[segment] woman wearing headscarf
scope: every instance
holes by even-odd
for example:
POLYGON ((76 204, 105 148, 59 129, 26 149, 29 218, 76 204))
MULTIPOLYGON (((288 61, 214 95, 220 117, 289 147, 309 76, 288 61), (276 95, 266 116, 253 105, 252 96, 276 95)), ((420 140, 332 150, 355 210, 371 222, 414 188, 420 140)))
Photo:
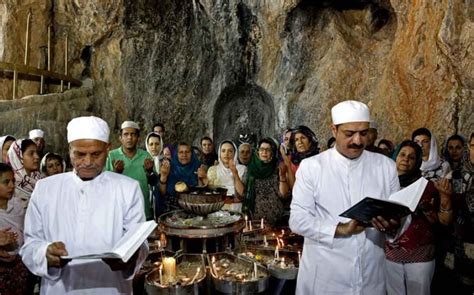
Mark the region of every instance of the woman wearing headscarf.
POLYGON ((284 213, 284 207, 281 200, 287 197, 289 192, 289 188, 286 176, 286 167, 283 163, 278 166, 277 147, 275 141, 270 138, 265 138, 259 141, 257 152, 253 154, 250 162, 248 166, 247 191, 243 206, 243 212, 250 214, 252 219, 259 219, 264 218, 270 225, 275 225, 281 221, 284 213))
POLYGON ((37 145, 30 139, 19 139, 12 143, 7 154, 7 163, 13 168, 15 179, 15 196, 21 199, 25 208, 27 207, 31 194, 33 191, 37 181, 42 178, 40 171, 39 173, 40 164, 40 160, 37 149, 37 145))
POLYGON ((66 164, 64 160, 59 154, 49 152, 45 154, 41 160, 40 165, 40 172, 42 173, 43 177, 46 177, 61 173, 64 173, 66 170, 66 164))
POLYGON ((412 133, 412 140, 420 146, 422 150, 422 157, 423 161, 421 165, 422 176, 428 180, 437 180, 447 175, 450 170, 449 163, 445 162, 441 160, 438 154, 438 149, 436 140, 434 135, 426 128, 419 128, 412 133))
MULTIPOLYGON (((430 294, 430 288, 435 266, 435 241, 434 228, 436 224, 449 224, 452 220, 451 185, 448 179, 443 179, 438 182, 429 181, 415 211, 408 216, 398 236, 393 241, 387 241, 384 248, 387 260, 386 265, 387 289, 388 294, 430 294)), ((394 150, 393 159, 395 159, 401 187, 406 187, 421 178, 422 150, 415 142, 406 139, 394 150)))
POLYGON ((244 196, 247 167, 239 164, 237 158, 237 148, 233 142, 229 140, 223 140, 218 147, 218 164, 210 167, 207 172, 206 176, 203 180, 203 185, 218 186, 223 187, 227 189, 227 195, 231 197, 228 199, 224 208, 230 210, 241 211, 241 202, 244 196))
POLYGON ((242 165, 247 166, 249 163, 251 159, 252 153, 252 145, 251 147, 250 143, 247 143, 243 142, 245 143, 241 143, 238 148, 238 163, 242 165))
POLYGON ((295 180, 295 176, 300 164, 303 159, 313 156, 319 153, 318 142, 316 136, 312 130, 306 126, 301 125, 293 129, 290 139, 290 145, 292 149, 289 159, 292 162, 285 161, 285 157, 283 157, 284 161, 287 166, 290 165, 290 169, 288 171, 288 177, 290 188, 292 188, 294 184, 295 180))
POLYGON ((161 135, 155 132, 150 132, 146 137, 145 142, 145 146, 148 153, 152 156, 153 160, 153 168, 147 171, 147 178, 150 189, 150 203, 154 209, 154 213, 155 219, 165 212, 166 208, 166 205, 163 197, 161 197, 160 190, 159 179, 159 175, 156 174, 160 172, 160 166, 163 159, 162 151, 164 147, 162 137, 161 135))
POLYGON ((6 162, 8 151, 12 143, 16 140, 13 136, 9 135, 5 135, 5 136, 0 137, 0 147, 2 152, 0 160, 0 163, 2 163, 6 162))
POLYGON ((198 159, 196 155, 189 144, 183 142, 178 144, 177 149, 170 162, 165 160, 160 167, 160 194, 165 197, 168 204, 171 208, 178 208, 176 198, 175 184, 179 182, 184 182, 189 187, 197 186, 199 184, 198 179, 198 174, 205 174, 205 169, 198 159))

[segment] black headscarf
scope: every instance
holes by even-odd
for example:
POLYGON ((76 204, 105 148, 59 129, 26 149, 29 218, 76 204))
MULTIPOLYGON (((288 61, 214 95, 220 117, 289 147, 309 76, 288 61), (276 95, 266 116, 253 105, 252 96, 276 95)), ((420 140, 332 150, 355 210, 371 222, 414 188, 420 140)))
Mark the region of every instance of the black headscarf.
POLYGON ((401 149, 406 146, 410 146, 415 150, 416 156, 416 162, 414 168, 410 171, 399 176, 399 181, 402 188, 408 186, 417 180, 421 177, 421 172, 420 168, 422 163, 422 151, 420 146, 414 142, 410 140, 405 140, 396 147, 393 153, 392 158, 395 162, 401 149))
POLYGON ((292 147, 291 160, 294 165, 299 165, 302 160, 306 158, 310 157, 319 153, 318 141, 315 134, 311 129, 304 125, 300 125, 292 130, 292 133, 290 139, 290 146, 292 147), (295 144, 295 137, 297 133, 302 133, 308 138, 310 142, 310 146, 309 151, 302 153, 297 152, 295 144))

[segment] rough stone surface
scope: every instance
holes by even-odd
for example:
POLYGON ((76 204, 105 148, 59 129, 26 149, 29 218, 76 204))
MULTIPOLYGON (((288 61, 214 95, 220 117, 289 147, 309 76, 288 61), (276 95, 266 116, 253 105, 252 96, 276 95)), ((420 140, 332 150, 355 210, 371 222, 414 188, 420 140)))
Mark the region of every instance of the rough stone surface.
POLYGON ((28 134, 29 130, 39 128, 45 131, 46 151, 54 151, 67 156, 67 141, 66 126, 70 119, 77 116, 82 116, 99 115, 93 112, 94 106, 94 99, 91 88, 83 87, 79 89, 73 89, 60 94, 35 95, 27 96, 21 99, 0 101, 0 116, 2 123, 0 126, 0 134, 9 134, 18 138, 28 138, 28 134))
MULTIPOLYGON (((70 72, 77 78, 91 77, 94 81, 91 112, 102 115, 116 131, 124 119, 138 120, 146 130, 156 121, 164 121, 168 130, 166 141, 193 141, 206 134, 220 138, 223 130, 234 120, 244 120, 245 114, 234 115, 227 124, 219 123, 220 107, 226 108, 252 102, 253 96, 262 102, 263 111, 252 115, 272 119, 269 127, 264 119, 252 121, 255 132, 264 130, 272 135, 280 133, 287 126, 305 124, 312 128, 324 143, 329 136, 330 108, 343 99, 354 98, 368 103, 379 126, 379 136, 399 141, 421 126, 430 127, 441 141, 455 132, 468 136, 474 129, 474 50, 474 1, 445 0, 441 1, 363 0, 352 1, 272 0, 259 1, 205 0, 174 1, 170 0, 103 0, 79 1, 75 0, 25 1, 20 5, 16 1, 0 0, 0 60, 21 62, 25 20, 28 9, 32 9, 35 23, 31 39, 31 49, 46 45, 46 24, 54 23, 55 46, 54 63, 58 71, 62 71, 64 34, 68 33, 70 46, 70 72), (229 90, 245 90, 229 94, 229 90)), ((10 81, 2 79, 0 97, 9 99, 11 92, 10 81)), ((23 82, 22 94, 33 94, 38 86, 30 86, 35 82, 23 82)), ((37 64, 41 54, 32 52, 30 64, 37 64)), ((1 112, 2 123, 7 116, 7 112, 1 112)))

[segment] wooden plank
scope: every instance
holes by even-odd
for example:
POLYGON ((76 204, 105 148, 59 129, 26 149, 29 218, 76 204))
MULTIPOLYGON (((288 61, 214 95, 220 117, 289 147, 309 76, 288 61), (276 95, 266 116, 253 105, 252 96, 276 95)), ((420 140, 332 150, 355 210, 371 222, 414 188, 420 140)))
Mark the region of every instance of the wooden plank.
POLYGON ((39 76, 43 76, 49 79, 52 79, 60 81, 66 81, 70 83, 74 86, 81 86, 82 82, 67 75, 57 73, 50 71, 44 70, 29 66, 10 63, 4 62, 0 62, 0 71, 8 71, 20 73, 30 75, 39 76))

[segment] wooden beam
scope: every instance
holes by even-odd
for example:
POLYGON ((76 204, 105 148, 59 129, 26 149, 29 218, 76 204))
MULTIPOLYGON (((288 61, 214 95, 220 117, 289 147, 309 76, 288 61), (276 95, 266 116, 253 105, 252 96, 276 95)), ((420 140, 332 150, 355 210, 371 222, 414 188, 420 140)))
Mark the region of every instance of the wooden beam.
POLYGON ((15 72, 24 74, 29 75, 39 76, 39 77, 43 76, 46 78, 55 80, 60 81, 65 81, 69 82, 73 86, 81 86, 82 82, 67 75, 61 74, 46 70, 39 69, 34 67, 17 64, 10 63, 4 62, 0 62, 0 71, 15 72))

